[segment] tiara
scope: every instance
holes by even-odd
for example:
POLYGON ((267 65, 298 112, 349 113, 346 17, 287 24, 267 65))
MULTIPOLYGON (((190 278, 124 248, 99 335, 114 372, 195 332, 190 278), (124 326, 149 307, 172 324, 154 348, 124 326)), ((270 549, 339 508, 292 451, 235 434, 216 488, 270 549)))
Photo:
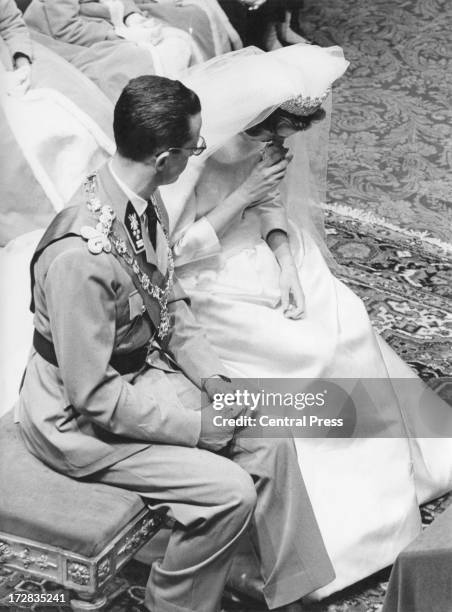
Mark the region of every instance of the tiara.
POLYGON ((332 88, 328 88, 325 93, 318 97, 305 96, 300 94, 292 98, 281 104, 280 108, 285 111, 298 116, 307 116, 313 114, 321 105, 328 95, 332 88))

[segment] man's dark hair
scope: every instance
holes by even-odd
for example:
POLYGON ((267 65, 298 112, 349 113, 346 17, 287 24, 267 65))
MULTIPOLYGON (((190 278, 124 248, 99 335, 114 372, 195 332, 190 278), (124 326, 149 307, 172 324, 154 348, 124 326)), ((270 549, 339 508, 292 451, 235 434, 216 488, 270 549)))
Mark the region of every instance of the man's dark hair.
POLYGON ((151 75, 146 75, 131 79, 122 92, 115 106, 113 127, 115 140, 119 154, 126 158, 136 161, 142 161, 149 156, 172 147, 182 146, 190 137, 189 118, 200 112, 201 108, 198 96, 179 81, 172 80, 162 77, 151 75))

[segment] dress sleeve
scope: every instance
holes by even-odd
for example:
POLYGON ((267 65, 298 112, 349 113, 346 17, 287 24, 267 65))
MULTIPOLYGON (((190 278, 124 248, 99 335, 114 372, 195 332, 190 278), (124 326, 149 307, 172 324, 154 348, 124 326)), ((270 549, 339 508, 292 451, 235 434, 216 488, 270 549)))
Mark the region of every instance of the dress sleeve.
POLYGON ((175 242, 173 246, 173 251, 176 265, 180 265, 213 256, 221 251, 221 247, 219 239, 214 229, 206 217, 202 217, 187 227, 187 228, 175 242))
POLYGON ((288 223, 287 212, 279 192, 273 194, 266 200, 259 203, 254 209, 259 212, 261 227, 261 234, 264 239, 266 239, 269 233, 274 230, 280 230, 288 234, 288 223))
POLYGON ((159 388, 155 396, 152 381, 147 386, 144 374, 137 389, 115 370, 109 363, 115 345, 117 306, 116 292, 118 283, 114 269, 114 258, 106 254, 93 255, 75 247, 58 254, 48 269, 44 285, 44 289, 52 339, 67 400, 77 412, 84 415, 101 427, 115 434, 149 442, 162 442, 187 446, 196 446, 200 433, 200 415, 182 405, 169 387, 166 393, 159 388), (157 397, 166 398, 164 402, 159 402, 157 397))
POLYGON ((116 37, 113 26, 106 20, 91 21, 81 15, 79 0, 41 0, 51 34, 54 38, 59 39, 72 44, 76 44, 84 46, 90 46, 97 42, 107 40, 116 37))
POLYGON ((10 52, 11 60, 18 53, 25 55, 33 60, 33 47, 28 29, 23 19, 20 11, 13 0, 0 0, 0 35, 6 44, 10 52))

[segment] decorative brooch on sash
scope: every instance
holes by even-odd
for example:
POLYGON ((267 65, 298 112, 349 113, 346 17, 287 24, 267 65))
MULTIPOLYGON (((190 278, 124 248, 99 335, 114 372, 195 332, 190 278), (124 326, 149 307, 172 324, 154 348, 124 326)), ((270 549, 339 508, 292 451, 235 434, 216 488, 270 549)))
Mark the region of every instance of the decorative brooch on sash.
POLYGON ((114 232, 113 227, 116 216, 112 208, 107 205, 102 205, 97 195, 97 172, 87 177, 84 185, 88 209, 94 214, 100 213, 96 227, 86 226, 81 227, 81 235, 88 243, 88 248, 91 253, 98 254, 102 252, 110 253, 113 247, 118 256, 122 258, 136 276, 143 290, 158 302, 160 306, 160 320, 158 332, 158 338, 163 339, 169 334, 170 322, 168 310, 168 300, 173 286, 174 264, 169 238, 166 228, 161 222, 162 215, 157 202, 152 200, 158 220, 161 225, 167 245, 168 261, 166 280, 164 289, 154 284, 146 273, 142 271, 136 259, 128 249, 125 241, 114 232))

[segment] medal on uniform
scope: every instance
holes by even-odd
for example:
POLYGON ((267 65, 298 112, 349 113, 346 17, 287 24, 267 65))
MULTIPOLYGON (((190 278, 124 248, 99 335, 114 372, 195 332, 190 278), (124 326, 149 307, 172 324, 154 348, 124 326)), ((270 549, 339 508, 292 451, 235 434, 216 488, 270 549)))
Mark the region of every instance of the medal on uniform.
MULTIPOLYGON (((88 209, 95 214, 100 213, 96 227, 85 226, 81 227, 81 236, 87 241, 89 251, 94 254, 98 254, 102 252, 110 253, 113 247, 118 256, 122 258, 136 276, 144 292, 157 301, 160 307, 160 320, 157 333, 158 337, 163 340, 168 336, 171 327, 170 316, 168 309, 168 300, 173 287, 174 261, 171 250, 169 236, 166 228, 161 222, 161 212, 157 201, 153 202, 157 219, 159 220, 166 244, 168 262, 166 268, 166 282, 163 288, 153 283, 148 275, 141 268, 138 262, 128 249, 125 241, 115 233, 113 227, 116 215, 111 207, 107 205, 102 206, 97 196, 97 172, 87 177, 85 184, 85 189, 88 209)), ((128 201, 124 224, 131 243, 136 254, 140 253, 145 250, 139 218, 132 204, 128 201)))
POLYGON ((80 231, 81 235, 88 243, 88 247, 89 251, 93 254, 98 254, 103 251, 107 253, 111 252, 111 244, 107 236, 103 232, 89 226, 83 226, 80 231))
POLYGON ((140 220, 137 213, 134 208, 131 202, 129 201, 126 208, 124 224, 130 241, 133 248, 135 254, 139 254, 145 251, 145 247, 142 235, 141 225, 140 220))

